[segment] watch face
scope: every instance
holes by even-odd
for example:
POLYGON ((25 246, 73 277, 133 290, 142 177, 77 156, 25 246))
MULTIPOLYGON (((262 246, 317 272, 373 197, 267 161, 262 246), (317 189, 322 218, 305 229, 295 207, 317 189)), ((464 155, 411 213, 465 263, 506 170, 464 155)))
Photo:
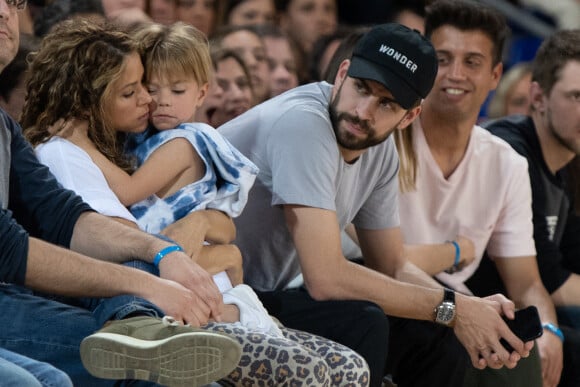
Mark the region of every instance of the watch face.
POLYGON ((453 321, 455 314, 455 304, 448 302, 442 302, 437 308, 436 318, 436 322, 444 324, 448 324, 453 321))

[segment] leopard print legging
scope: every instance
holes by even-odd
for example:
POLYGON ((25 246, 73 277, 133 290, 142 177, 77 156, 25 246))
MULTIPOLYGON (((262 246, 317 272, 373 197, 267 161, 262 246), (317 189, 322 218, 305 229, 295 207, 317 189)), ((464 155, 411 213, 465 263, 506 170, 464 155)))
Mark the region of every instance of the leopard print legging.
POLYGON ((320 386, 324 387, 335 386, 368 386, 370 375, 368 367, 364 359, 354 351, 342 345, 318 336, 284 327, 281 327, 284 337, 278 337, 252 331, 239 324, 210 323, 206 328, 214 331, 226 333, 237 339, 242 346, 243 351, 241 359, 237 367, 225 378, 219 381, 220 386, 320 386))

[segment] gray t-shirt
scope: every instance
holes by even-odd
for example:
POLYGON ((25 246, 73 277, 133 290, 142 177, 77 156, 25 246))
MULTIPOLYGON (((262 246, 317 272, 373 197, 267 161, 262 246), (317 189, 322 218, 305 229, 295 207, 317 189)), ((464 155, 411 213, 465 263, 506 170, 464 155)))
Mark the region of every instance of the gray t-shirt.
POLYGON ((367 150, 355 163, 347 164, 342 158, 330 120, 328 110, 332 85, 322 82, 299 87, 263 103, 219 128, 222 134, 261 170, 250 193, 248 203, 241 216, 236 219, 237 233, 236 243, 242 252, 244 260, 244 278, 247 283, 258 290, 264 291, 282 289, 301 271, 296 250, 286 224, 282 206, 286 204, 301 205, 335 211, 341 231, 350 222, 363 229, 379 229, 399 227, 398 206, 398 157, 392 138, 367 150))

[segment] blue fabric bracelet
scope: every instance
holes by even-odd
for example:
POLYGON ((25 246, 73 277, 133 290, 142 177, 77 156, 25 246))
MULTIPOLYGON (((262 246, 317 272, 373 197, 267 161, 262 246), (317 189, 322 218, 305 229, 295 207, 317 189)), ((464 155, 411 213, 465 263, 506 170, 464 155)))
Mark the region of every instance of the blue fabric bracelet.
POLYGON ((551 323, 546 323, 542 325, 543 328, 549 331, 558 337, 561 341, 562 342, 564 342, 564 337, 563 333, 560 328, 555 325, 551 323))
POLYGON ((449 243, 453 244, 453 245, 455 249, 455 257, 453 266, 456 267, 459 265, 460 259, 460 254, 461 252, 459 244, 456 241, 452 240, 454 241, 449 241, 449 243))
POLYGON ((459 267, 460 257, 461 252, 459 244, 455 241, 453 240, 449 240, 445 243, 450 243, 454 246, 455 250, 455 256, 453 265, 448 269, 444 271, 449 274, 452 274, 458 271, 459 271, 459 267))
POLYGON ((171 245, 173 246, 168 246, 160 250, 156 255, 153 261, 154 267, 158 267, 161 260, 168 254, 172 252, 179 251, 183 251, 183 250, 180 246, 176 245, 171 245))

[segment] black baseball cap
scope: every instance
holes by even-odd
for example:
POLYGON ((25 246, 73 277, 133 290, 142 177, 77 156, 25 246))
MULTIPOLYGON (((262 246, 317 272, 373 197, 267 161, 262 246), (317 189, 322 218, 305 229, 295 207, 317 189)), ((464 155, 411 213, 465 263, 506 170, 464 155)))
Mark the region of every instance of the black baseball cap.
POLYGON ((389 23, 376 26, 362 36, 355 46, 348 71, 348 76, 355 78, 374 80, 385 86, 393 95, 396 101, 405 109, 411 108, 418 100, 426 97, 433 86, 438 67, 436 53, 431 43, 417 31, 396 23, 389 23))

